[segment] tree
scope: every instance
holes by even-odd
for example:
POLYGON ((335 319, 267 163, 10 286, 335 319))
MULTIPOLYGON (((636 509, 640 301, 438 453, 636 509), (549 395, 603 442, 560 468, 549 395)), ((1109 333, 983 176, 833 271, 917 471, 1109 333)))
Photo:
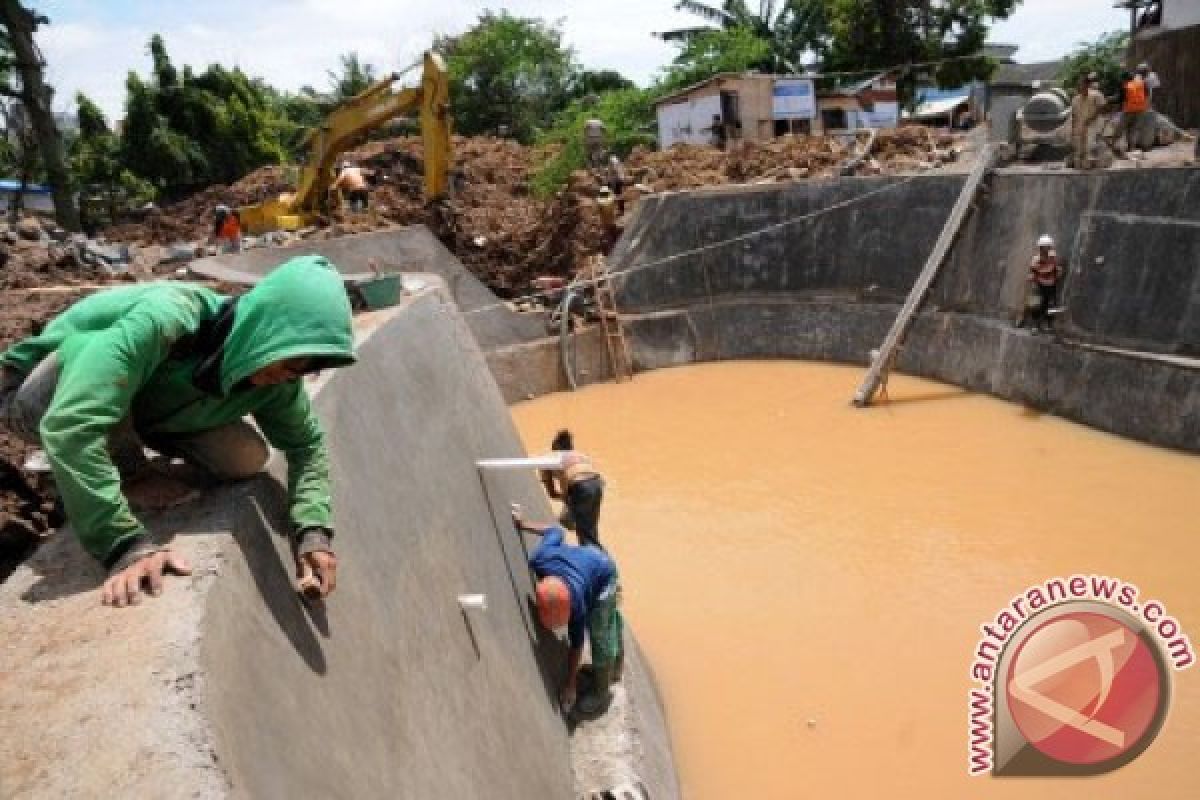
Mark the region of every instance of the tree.
POLYGON ((376 70, 373 65, 362 63, 356 52, 351 52, 340 56, 340 71, 327 70, 331 88, 331 105, 335 106, 361 93, 377 81, 376 70))
POLYGON ((919 77, 932 79, 940 86, 960 86, 972 80, 987 78, 995 68, 995 62, 979 55, 985 43, 991 20, 1008 17, 1021 0, 890 0, 824 0, 827 30, 816 34, 819 41, 814 49, 824 53, 823 68, 828 71, 862 71, 865 76, 868 72, 913 64, 938 62, 929 68, 900 70, 900 85, 903 99, 910 97, 919 77))
POLYGON ((152 77, 148 81, 131 72, 127 80, 126 119, 121 139, 122 160, 133 172, 169 195, 202 185, 233 182, 257 167, 281 162, 286 155, 282 143, 292 127, 279 111, 278 93, 236 68, 231 70, 214 64, 197 74, 188 66, 180 72, 172 65, 161 37, 156 34, 148 44, 153 63, 152 77))
POLYGON ((433 47, 446 58, 451 87, 451 104, 456 128, 465 135, 488 134, 510 136, 526 144, 533 141, 538 130, 550 126, 555 114, 567 106, 577 69, 572 49, 563 45, 561 31, 543 21, 512 16, 507 12, 485 11, 471 29, 456 37, 438 37, 433 47))
POLYGON ((579 99, 609 91, 634 88, 635 83, 614 70, 582 70, 574 77, 570 92, 573 99, 579 99))
POLYGON ((657 87, 660 92, 670 92, 702 81, 717 74, 725 72, 743 72, 754 68, 769 56, 769 44, 747 28, 736 27, 728 30, 709 30, 691 37, 682 45, 681 51, 672 64, 666 70, 657 87))
POLYGON ((67 230, 79 231, 80 223, 60 136, 51 109, 53 89, 45 83, 43 74, 45 63, 33 36, 39 26, 48 23, 47 18, 26 8, 17 0, 0 0, 0 23, 4 31, 0 47, 0 76, 11 76, 14 67, 20 78, 20 87, 16 88, 8 81, 0 82, 0 95, 18 99, 28 115, 39 153, 50 183, 58 223, 67 230))
POLYGON ((757 10, 752 10, 744 0, 726 0, 719 6, 694 0, 678 0, 676 10, 686 11, 705 20, 707 24, 676 29, 658 34, 662 39, 686 46, 701 37, 713 42, 712 34, 717 31, 739 31, 743 41, 751 37, 765 43, 765 48, 757 60, 748 66, 767 72, 796 72, 800 67, 801 55, 819 38, 812 33, 814 19, 823 19, 824 3, 800 2, 793 0, 759 0, 757 10))
POLYGON ((608 145, 613 153, 623 158, 637 145, 653 146, 656 140, 655 119, 652 102, 655 92, 634 87, 605 92, 593 99, 578 99, 559 115, 553 127, 539 137, 538 143, 542 145, 556 145, 557 155, 545 163, 534 177, 533 186, 535 193, 543 197, 553 194, 565 185, 571 173, 585 167, 584 136, 584 124, 589 119, 597 118, 604 122, 608 145))
POLYGON ((101 227, 101 222, 114 222, 123 208, 153 200, 153 187, 133 174, 121 161, 120 142, 110 129, 102 111, 88 98, 81 93, 76 96, 78 110, 79 132, 69 146, 70 162, 76 185, 80 187, 80 214, 84 229, 90 231, 101 227))
POLYGON ((1080 78, 1094 71, 1099 76, 1102 91, 1107 95, 1115 95, 1120 83, 1120 77, 1128 50, 1130 37, 1128 30, 1109 32, 1091 43, 1080 43, 1076 50, 1065 59, 1058 76, 1063 85, 1071 90, 1078 85, 1080 78))

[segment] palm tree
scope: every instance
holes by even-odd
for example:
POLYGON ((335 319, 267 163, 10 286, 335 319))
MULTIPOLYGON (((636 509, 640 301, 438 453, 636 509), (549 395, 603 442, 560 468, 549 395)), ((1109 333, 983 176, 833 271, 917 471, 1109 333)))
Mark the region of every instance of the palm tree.
POLYGON ((797 71, 800 57, 806 50, 819 50, 826 28, 825 3, 821 0, 759 0, 757 12, 752 11, 745 0, 725 0, 719 5, 691 0, 677 0, 676 10, 685 11, 703 19, 709 24, 680 28, 656 34, 661 39, 685 44, 696 36, 717 30, 744 28, 770 44, 770 55, 766 61, 754 66, 771 71, 797 71))

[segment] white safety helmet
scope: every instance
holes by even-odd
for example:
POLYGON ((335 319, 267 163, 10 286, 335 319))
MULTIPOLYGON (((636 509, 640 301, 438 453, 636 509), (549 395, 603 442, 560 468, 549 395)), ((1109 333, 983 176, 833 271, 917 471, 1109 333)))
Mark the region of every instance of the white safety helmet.
POLYGON ((230 209, 227 205, 223 204, 218 204, 215 208, 215 213, 220 214, 225 213, 229 213, 230 209))
POLYGON ((1055 246, 1055 240, 1048 234, 1043 234, 1039 239, 1037 243, 1037 247, 1052 248, 1055 246))

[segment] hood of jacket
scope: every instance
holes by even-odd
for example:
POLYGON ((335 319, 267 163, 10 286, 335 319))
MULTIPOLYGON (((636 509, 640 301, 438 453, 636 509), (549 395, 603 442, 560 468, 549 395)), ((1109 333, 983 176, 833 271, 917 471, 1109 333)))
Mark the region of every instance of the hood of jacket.
POLYGON ((316 358, 321 369, 347 366, 354 363, 352 320, 351 306, 340 274, 328 260, 320 256, 301 256, 288 261, 274 270, 237 301, 233 322, 222 348, 220 374, 220 391, 225 395, 260 369, 282 360, 299 357, 316 358))

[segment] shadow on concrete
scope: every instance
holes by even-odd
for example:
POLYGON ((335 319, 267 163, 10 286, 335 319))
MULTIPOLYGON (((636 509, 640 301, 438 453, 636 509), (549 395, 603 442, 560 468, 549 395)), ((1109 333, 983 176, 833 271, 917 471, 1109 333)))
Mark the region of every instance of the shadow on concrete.
POLYGON ((271 521, 278 516, 270 512, 283 508, 286 498, 283 488, 273 481, 261 480, 260 486, 272 488, 257 494, 265 496, 266 503, 261 503, 258 497, 248 497, 244 511, 233 527, 233 534, 246 559, 246 564, 262 599, 274 619, 293 647, 313 672, 323 675, 327 670, 327 663, 320 643, 313 631, 314 627, 325 639, 332 638, 322 601, 307 606, 295 591, 292 577, 281 558, 273 540, 286 538, 271 521))
MULTIPOLYGON (((559 695, 566 673, 569 648, 566 642, 552 632, 545 629, 535 621, 534 627, 537 637, 534 647, 534 655, 538 665, 548 701, 553 708, 560 709, 559 695)), ((528 611, 533 620, 538 620, 536 602, 531 596, 527 598, 528 611)))

